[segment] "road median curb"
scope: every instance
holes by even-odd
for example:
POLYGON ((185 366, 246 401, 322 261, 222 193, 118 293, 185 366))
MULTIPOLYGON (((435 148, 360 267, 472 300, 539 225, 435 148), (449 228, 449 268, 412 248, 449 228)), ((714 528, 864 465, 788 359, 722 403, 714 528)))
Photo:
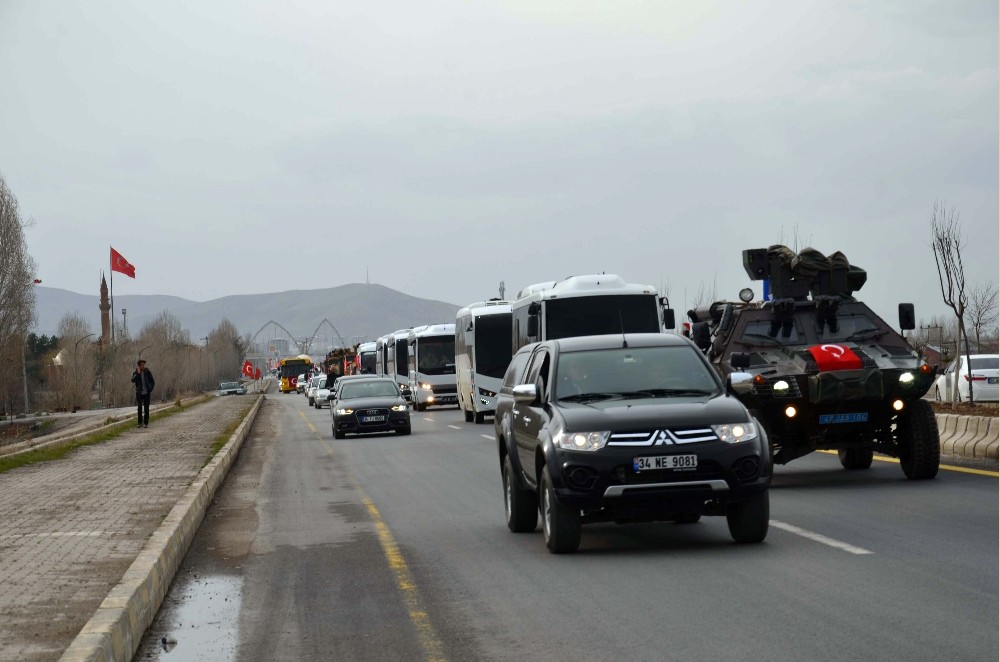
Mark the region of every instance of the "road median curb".
POLYGON ((265 397, 260 395, 251 409, 223 447, 204 467, 150 538, 120 581, 111 591, 60 658, 65 661, 118 662, 132 659, 146 630, 152 622, 216 492, 226 476, 251 428, 265 397))

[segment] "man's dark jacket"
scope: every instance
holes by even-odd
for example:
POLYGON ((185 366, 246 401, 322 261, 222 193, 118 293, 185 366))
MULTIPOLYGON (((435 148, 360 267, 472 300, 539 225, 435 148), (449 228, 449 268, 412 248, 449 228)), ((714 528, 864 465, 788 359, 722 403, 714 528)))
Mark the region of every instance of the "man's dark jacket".
POLYGON ((146 383, 146 393, 150 395, 155 385, 155 380, 151 371, 147 368, 141 373, 134 371, 131 380, 135 387, 137 396, 142 394, 142 384, 139 379, 144 378, 146 383))

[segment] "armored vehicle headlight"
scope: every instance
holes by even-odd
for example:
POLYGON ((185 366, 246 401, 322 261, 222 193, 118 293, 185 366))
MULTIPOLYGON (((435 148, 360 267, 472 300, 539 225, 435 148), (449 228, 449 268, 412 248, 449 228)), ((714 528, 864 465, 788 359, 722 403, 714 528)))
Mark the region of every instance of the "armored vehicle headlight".
POLYGON ((912 385, 914 381, 914 375, 910 372, 903 372, 899 377, 899 381, 901 385, 906 386, 912 385))
POLYGON ((894 410, 897 411, 901 411, 904 407, 905 405, 903 401, 899 399, 893 401, 892 405, 894 410))
POLYGON ((789 390, 789 383, 784 380, 779 380, 774 383, 773 387, 773 391, 778 392, 783 392, 789 390))
POLYGON ((720 440, 731 443, 737 443, 757 438, 757 432, 755 424, 751 422, 743 423, 719 425, 713 425, 712 428, 720 440))
POLYGON ((553 443, 559 448, 567 450, 586 451, 595 451, 604 447, 610 435, 609 431, 589 432, 569 432, 561 431, 553 436, 553 443))

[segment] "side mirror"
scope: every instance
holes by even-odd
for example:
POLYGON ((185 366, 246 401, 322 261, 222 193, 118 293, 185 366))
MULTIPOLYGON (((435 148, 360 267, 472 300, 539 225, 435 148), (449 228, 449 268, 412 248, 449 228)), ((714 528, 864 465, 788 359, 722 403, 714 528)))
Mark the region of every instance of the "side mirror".
POLYGON ((669 330, 673 330, 676 326, 675 311, 671 308, 664 308, 663 313, 664 327, 669 330))
POLYGON ((521 384, 513 387, 513 396, 516 403, 531 404, 537 400, 538 394, 537 389, 535 384, 521 384))
POLYGON ((727 392, 737 395, 744 395, 750 393, 753 387, 753 375, 746 372, 735 372, 728 375, 726 381, 727 392))
POLYGON ((736 370, 742 371, 749 367, 750 363, 750 354, 739 352, 735 352, 730 355, 730 365, 736 370))
POLYGON ((529 312, 529 316, 527 320, 527 337, 538 337, 538 328, 539 324, 537 315, 531 315, 529 312))
POLYGON ((898 307, 899 323, 901 330, 911 330, 915 329, 915 317, 914 304, 910 303, 900 303, 898 307))

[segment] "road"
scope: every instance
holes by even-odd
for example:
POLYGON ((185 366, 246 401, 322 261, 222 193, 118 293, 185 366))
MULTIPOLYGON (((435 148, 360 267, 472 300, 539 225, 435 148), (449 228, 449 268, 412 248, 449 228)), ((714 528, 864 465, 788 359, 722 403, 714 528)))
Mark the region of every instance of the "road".
POLYGON ((557 557, 546 552, 540 533, 514 535, 505 526, 492 425, 466 424, 456 408, 413 413, 413 435, 331 439, 329 411, 311 409, 301 395, 269 395, 254 430, 204 522, 157 617, 137 653, 137 659, 343 660, 692 659, 840 660, 996 660, 998 656, 998 482, 993 475, 944 468, 935 481, 906 482, 896 463, 876 461, 870 471, 845 472, 833 455, 815 454, 778 468, 771 494, 771 530, 763 545, 741 546, 731 542, 724 518, 703 518, 699 523, 585 527, 579 554, 557 557))

